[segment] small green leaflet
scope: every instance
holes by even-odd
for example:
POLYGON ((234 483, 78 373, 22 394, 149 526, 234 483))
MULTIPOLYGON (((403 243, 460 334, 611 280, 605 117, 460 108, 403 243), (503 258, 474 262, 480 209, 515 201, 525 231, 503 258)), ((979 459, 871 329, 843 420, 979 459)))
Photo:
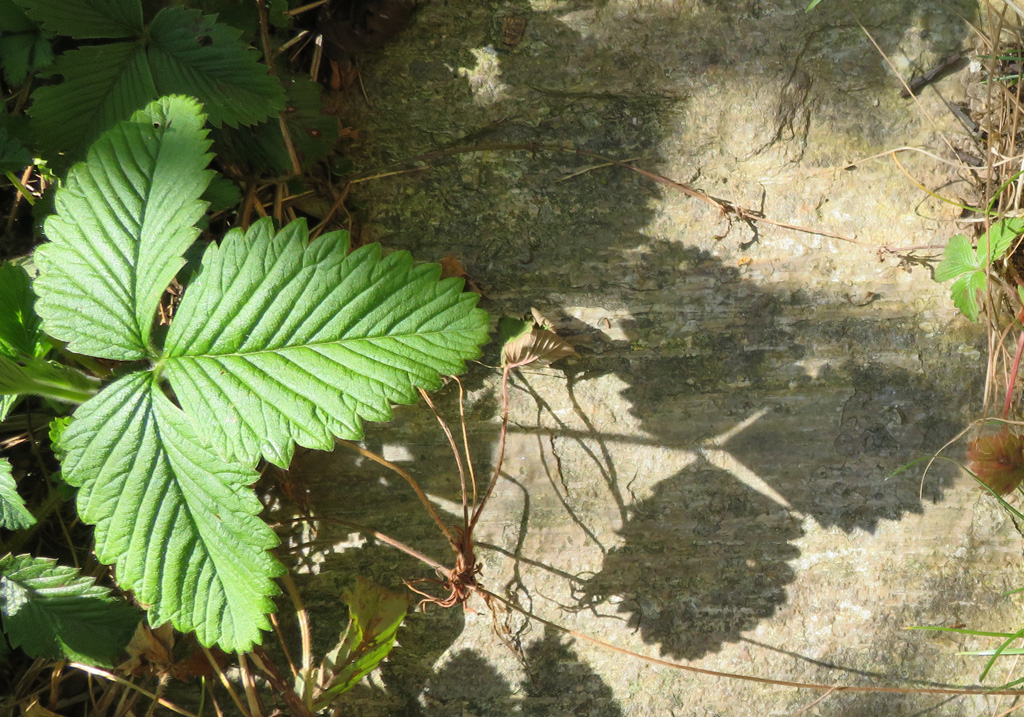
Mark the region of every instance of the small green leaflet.
POLYGON ((34 283, 40 299, 36 307, 50 335, 67 342, 70 351, 122 361, 142 359, 151 354, 150 334, 161 295, 184 262, 181 257, 199 233, 193 226, 206 208, 200 198, 213 174, 205 168, 211 158, 198 104, 186 97, 164 98, 102 136, 89 150, 87 162, 75 166, 55 198, 56 213, 47 219, 44 228, 50 242, 37 249, 34 259, 42 274, 34 283))
POLYGON ((199 274, 186 291, 167 337, 163 367, 184 411, 189 414, 221 455, 251 465, 261 456, 280 466, 288 466, 295 444, 329 450, 337 437, 359 439, 362 435, 361 420, 390 421, 392 403, 413 403, 417 387, 436 389, 443 375, 461 372, 467 359, 475 358, 488 336, 488 315, 476 307, 477 295, 463 292, 462 279, 439 280, 439 265, 415 265, 406 251, 382 257, 380 245, 368 245, 348 254, 348 236, 339 232, 324 235, 309 245, 305 221, 294 221, 275 235, 271 219, 260 219, 245 234, 235 229, 206 251, 199 274))
POLYGON ((393 647, 398 629, 405 617, 409 603, 405 596, 392 593, 358 576, 354 590, 344 592, 343 600, 349 607, 349 625, 336 648, 328 654, 321 669, 331 677, 328 685, 318 697, 314 709, 318 712, 326 707, 339 695, 354 687, 360 679, 377 667, 393 647))
POLYGON ((64 480, 79 489, 77 505, 81 519, 96 526, 96 554, 101 562, 117 564, 117 579, 122 588, 134 590, 138 600, 149 607, 149 624, 161 624, 169 620, 182 632, 195 631, 202 645, 219 644, 224 650, 245 652, 261 640, 260 629, 270 629, 265 615, 274 608, 270 598, 278 592, 272 578, 284 573, 281 565, 266 551, 279 543, 273 531, 257 517, 263 506, 249 487, 259 476, 252 468, 225 462, 204 445, 187 417, 165 397, 149 372, 137 372, 120 379, 78 409, 62 437, 64 480))
POLYGON ((979 239, 977 250, 973 248, 969 239, 963 235, 957 235, 951 238, 944 252, 944 259, 935 269, 934 277, 937 282, 944 282, 955 279, 950 291, 954 305, 973 322, 977 322, 979 317, 978 293, 987 287, 986 269, 994 262, 1002 258, 1018 235, 1024 232, 1024 218, 1015 217, 1000 220, 992 224, 990 230, 979 239))
POLYGON ((140 612, 125 602, 112 597, 108 589, 95 585, 91 578, 80 576, 74 568, 59 566, 52 560, 20 555, 0 558, 0 615, 5 633, 13 646, 22 648, 32 657, 56 658, 61 657, 97 665, 111 666, 129 641, 142 616, 140 612))
POLYGON ((35 524, 36 520, 17 491, 17 486, 12 474, 12 468, 7 459, 0 457, 0 527, 10 530, 15 530, 29 527, 35 524))

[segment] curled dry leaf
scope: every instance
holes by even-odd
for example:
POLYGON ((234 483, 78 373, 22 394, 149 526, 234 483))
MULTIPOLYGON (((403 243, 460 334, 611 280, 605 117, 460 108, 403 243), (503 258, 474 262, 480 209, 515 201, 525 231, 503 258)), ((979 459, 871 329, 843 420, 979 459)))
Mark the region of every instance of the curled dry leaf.
POLYGON ((521 366, 538 361, 553 362, 575 353, 573 347, 554 333, 548 330, 534 327, 528 331, 508 342, 504 345, 502 353, 503 363, 509 366, 521 366))
POLYGON ((451 254, 447 254, 440 262, 442 273, 440 278, 462 278, 466 283, 466 289, 478 294, 483 294, 479 288, 470 278, 465 268, 459 260, 451 254))
POLYGON ((145 622, 141 621, 126 649, 129 658, 118 667, 121 672, 141 676, 155 671, 160 672, 166 671, 173 663, 174 634, 172 626, 169 622, 153 630, 145 622))
POLYGON ((1001 495, 1009 493, 1019 486, 1024 478, 1024 437, 1004 429, 998 433, 978 438, 968 444, 968 466, 978 479, 993 491, 1001 495))

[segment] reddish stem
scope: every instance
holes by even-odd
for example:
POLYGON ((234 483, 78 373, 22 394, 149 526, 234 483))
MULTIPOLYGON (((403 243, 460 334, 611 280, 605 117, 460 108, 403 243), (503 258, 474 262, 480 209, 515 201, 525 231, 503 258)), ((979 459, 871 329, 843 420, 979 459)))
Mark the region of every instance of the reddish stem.
MULTIPOLYGON (((1003 419, 1008 421, 1012 398, 1014 389, 1024 347, 1024 330, 1022 330, 1019 338, 1009 380, 1007 387, 1003 410, 1003 419)), ((1018 317, 1018 321, 1024 321, 1024 309, 1018 317)))

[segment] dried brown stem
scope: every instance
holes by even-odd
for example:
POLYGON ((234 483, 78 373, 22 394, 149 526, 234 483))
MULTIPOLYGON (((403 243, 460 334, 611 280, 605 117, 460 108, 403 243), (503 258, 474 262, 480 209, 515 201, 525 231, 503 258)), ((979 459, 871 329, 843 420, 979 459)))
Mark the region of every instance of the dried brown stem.
POLYGON ((421 488, 412 476, 399 466, 351 441, 339 439, 340 443, 349 447, 364 456, 385 467, 389 468, 400 476, 408 483, 436 523, 453 546, 457 546, 458 542, 452 534, 449 528, 440 517, 421 488))

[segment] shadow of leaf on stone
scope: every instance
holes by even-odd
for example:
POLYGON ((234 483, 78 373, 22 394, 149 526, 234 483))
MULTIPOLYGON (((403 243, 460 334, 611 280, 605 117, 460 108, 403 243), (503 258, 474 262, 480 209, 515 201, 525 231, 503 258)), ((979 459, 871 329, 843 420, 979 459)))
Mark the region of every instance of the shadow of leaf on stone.
POLYGON ((455 653, 429 680, 423 695, 423 700, 426 706, 425 714, 434 717, 445 715, 486 714, 509 714, 512 710, 512 690, 510 685, 480 653, 471 649, 464 649, 455 653))
POLYGON ((782 507, 716 469, 701 465, 659 483, 652 495, 630 506, 630 518, 620 532, 623 543, 607 553, 601 572, 583 586, 584 602, 617 601, 619 612, 629 614, 629 625, 639 631, 645 642, 659 644, 662 654, 692 661, 720 648, 722 643, 736 640, 743 631, 755 628, 759 621, 772 616, 786 598, 786 587, 795 576, 788 562, 799 556, 799 550, 792 542, 803 535, 799 520, 782 507))
POLYGON ((563 714, 584 715, 595 717, 618 717, 623 714, 618 704, 614 701, 612 689, 571 649, 571 640, 563 643, 563 638, 558 632, 546 627, 542 638, 531 643, 526 649, 527 677, 522 686, 524 694, 522 714, 531 716, 563 714))

